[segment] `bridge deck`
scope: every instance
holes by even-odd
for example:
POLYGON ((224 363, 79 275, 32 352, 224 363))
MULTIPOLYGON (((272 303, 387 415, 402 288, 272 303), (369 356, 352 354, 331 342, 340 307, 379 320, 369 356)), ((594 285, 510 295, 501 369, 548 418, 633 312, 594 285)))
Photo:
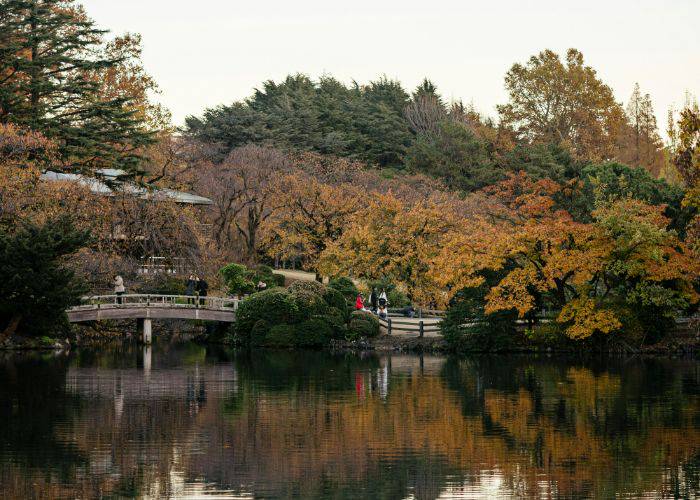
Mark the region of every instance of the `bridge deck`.
POLYGON ((131 294, 121 296, 111 295, 87 297, 83 299, 83 304, 70 308, 67 312, 69 321, 73 323, 104 320, 129 319, 176 319, 233 322, 238 304, 238 300, 215 297, 201 297, 166 295, 153 295, 131 294))

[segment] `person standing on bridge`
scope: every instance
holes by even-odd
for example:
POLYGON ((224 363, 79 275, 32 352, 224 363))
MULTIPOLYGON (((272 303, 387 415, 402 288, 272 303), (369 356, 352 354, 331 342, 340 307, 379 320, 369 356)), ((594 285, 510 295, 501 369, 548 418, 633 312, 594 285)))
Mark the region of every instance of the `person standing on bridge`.
POLYGON ((196 291, 197 291, 200 298, 200 305, 203 305, 205 301, 201 297, 206 297, 208 293, 208 284, 203 278, 201 279, 197 276, 196 291))
POLYGON ((114 288, 114 292, 117 297, 117 304, 122 304, 122 296, 125 292, 125 288, 123 278, 119 275, 115 275, 113 282, 114 288))
MULTIPOLYGON (((186 286, 185 293, 188 297, 196 295, 195 294, 195 289, 196 285, 195 276, 191 274, 186 282, 186 286)), ((188 298, 188 304, 194 304, 194 299, 192 298, 188 298)))

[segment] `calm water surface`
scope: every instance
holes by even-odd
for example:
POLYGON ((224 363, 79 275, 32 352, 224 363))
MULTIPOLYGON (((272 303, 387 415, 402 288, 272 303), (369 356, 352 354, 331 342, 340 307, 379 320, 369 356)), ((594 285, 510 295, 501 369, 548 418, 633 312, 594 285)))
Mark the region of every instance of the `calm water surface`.
POLYGON ((134 346, 66 355, 0 355, 0 494, 5 498, 118 498, 122 497, 247 498, 548 498, 697 498, 700 494, 700 363, 668 360, 586 361, 513 356, 461 358, 397 355, 336 355, 308 352, 265 352, 249 355, 186 344, 142 348, 134 346))

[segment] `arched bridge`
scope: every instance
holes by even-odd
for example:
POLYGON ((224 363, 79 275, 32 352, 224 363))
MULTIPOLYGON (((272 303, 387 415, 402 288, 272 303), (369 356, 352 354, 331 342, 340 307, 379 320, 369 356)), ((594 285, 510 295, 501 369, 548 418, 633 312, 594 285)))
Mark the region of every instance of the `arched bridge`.
POLYGON ((139 331, 145 343, 151 343, 151 319, 176 319, 233 322, 238 305, 238 300, 218 297, 207 297, 172 295, 126 294, 121 296, 113 295, 107 295, 84 297, 81 304, 67 310, 68 320, 72 323, 106 320, 136 319, 139 331))

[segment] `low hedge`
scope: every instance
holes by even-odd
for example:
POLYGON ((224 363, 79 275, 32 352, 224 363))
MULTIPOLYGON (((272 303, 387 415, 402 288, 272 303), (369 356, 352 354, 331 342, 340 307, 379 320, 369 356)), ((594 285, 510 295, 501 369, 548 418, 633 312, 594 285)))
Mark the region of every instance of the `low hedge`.
POLYGON ((347 336, 349 340, 355 340, 362 337, 367 337, 369 338, 378 336, 380 332, 380 325, 379 321, 375 315, 369 312, 363 311, 354 311, 351 315, 350 321, 348 327, 348 332, 347 336))
POLYGON ((296 345, 297 335, 297 328, 295 325, 283 324, 272 326, 264 340, 264 345, 271 347, 292 347, 296 345))
POLYGON ((291 295, 284 289, 275 288, 257 293, 243 300, 240 304, 236 313, 236 332, 244 339, 250 338, 252 329, 259 320, 263 320, 270 325, 291 324, 298 322, 301 318, 299 308, 291 295))
POLYGON ((331 328, 325 321, 319 318, 313 318, 303 322, 296 327, 295 345, 302 347, 320 347, 325 345, 329 342, 333 335, 331 328))
POLYGON ((370 313, 359 311, 349 314, 347 303, 342 293, 317 282, 308 282, 298 281, 287 289, 279 288, 262 291, 244 299, 239 305, 234 331, 238 341, 252 345, 265 345, 273 347, 318 347, 328 344, 331 339, 373 337, 379 334, 379 323, 376 317, 370 313))

